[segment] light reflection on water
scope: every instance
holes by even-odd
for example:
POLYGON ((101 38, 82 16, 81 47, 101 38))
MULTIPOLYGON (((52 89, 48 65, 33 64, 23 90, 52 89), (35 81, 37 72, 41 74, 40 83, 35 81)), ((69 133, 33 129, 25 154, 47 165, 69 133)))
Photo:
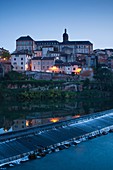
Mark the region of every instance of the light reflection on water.
POLYGON ((50 102, 41 103, 37 102, 33 103, 18 103, 14 102, 6 103, 0 103, 0 133, 2 133, 5 131, 18 130, 37 125, 41 125, 50 123, 52 122, 53 123, 64 120, 68 120, 72 118, 77 118, 75 117, 81 116, 92 113, 105 110, 112 109, 113 103, 113 101, 105 100, 107 101, 100 101, 94 100, 96 101, 82 101, 76 102, 78 101, 63 102, 62 100, 62 103, 57 101, 57 102, 50 103, 50 102))
POLYGON ((68 120, 73 118, 77 118, 80 117, 80 114, 73 116, 58 117, 46 118, 38 119, 34 118, 36 119, 31 118, 27 119, 19 119, 13 120, 13 124, 10 128, 9 130, 4 128, 2 128, 0 129, 0 133, 3 133, 11 131, 19 130, 35 126, 38 126, 46 124, 55 123, 61 121, 68 120))

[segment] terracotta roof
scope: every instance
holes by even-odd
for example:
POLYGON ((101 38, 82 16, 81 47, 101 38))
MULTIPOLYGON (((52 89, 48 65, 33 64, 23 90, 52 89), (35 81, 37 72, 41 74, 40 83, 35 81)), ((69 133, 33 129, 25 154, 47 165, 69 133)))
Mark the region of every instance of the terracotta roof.
POLYGON ((85 77, 90 76, 91 76, 92 71, 91 70, 87 70, 82 72, 81 73, 80 75, 85 77))

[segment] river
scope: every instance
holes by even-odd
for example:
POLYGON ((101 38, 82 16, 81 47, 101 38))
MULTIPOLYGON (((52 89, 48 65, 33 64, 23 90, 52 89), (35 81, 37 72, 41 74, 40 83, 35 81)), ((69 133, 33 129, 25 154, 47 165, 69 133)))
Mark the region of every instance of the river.
POLYGON ((87 100, 77 101, 66 101, 68 102, 60 101, 56 101, 52 102, 48 101, 42 102, 37 101, 30 103, 32 102, 24 102, 20 103, 14 102, 1 102, 0 105, 0 133, 3 133, 8 131, 24 129, 24 128, 29 127, 36 125, 40 125, 45 124, 52 123, 60 121, 83 116, 91 113, 95 113, 99 111, 102 111, 112 109, 113 104, 113 100, 105 99, 99 100, 94 99, 96 100, 92 100, 88 101, 87 100))
POLYGON ((108 135, 103 136, 90 140, 86 141, 81 143, 76 146, 73 146, 66 150, 58 151, 60 152, 50 154, 43 158, 34 160, 33 161, 29 161, 25 163, 18 165, 9 169, 16 170, 26 170, 24 169, 31 170, 75 170, 112 170, 113 168, 113 133, 109 133, 108 135))

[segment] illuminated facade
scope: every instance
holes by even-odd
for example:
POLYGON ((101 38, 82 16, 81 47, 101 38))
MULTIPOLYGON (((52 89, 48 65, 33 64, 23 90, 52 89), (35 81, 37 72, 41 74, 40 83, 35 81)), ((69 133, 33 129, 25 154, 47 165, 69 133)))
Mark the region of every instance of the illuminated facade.
POLYGON ((44 58, 40 57, 34 57, 31 61, 31 70, 34 71, 43 71, 44 72, 49 71, 49 67, 50 69, 55 63, 55 57, 42 57, 44 58))

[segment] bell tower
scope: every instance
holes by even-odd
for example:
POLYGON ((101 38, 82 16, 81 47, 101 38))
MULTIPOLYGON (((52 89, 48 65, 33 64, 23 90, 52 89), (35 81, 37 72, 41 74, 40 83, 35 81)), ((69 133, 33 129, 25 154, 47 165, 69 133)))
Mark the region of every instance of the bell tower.
POLYGON ((67 33, 67 29, 65 29, 65 31, 63 35, 63 42, 67 42, 69 37, 67 33))

